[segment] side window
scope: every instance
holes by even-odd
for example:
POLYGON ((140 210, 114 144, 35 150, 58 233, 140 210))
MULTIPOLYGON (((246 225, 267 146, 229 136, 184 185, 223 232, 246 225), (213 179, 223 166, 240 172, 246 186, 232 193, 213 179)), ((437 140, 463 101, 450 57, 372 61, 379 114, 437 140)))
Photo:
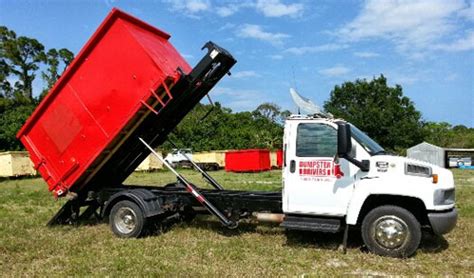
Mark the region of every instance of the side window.
POLYGON ((337 130, 330 126, 324 124, 312 123, 303 123, 298 125, 297 131, 296 148, 296 155, 299 157, 335 157, 337 150, 337 130))

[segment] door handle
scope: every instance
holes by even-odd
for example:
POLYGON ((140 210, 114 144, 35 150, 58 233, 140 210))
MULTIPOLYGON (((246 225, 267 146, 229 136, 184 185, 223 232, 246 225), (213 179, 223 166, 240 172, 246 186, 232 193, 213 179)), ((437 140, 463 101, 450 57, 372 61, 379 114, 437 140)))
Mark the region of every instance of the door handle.
POLYGON ((296 164, 295 160, 291 160, 290 163, 290 172, 293 173, 295 172, 296 164))

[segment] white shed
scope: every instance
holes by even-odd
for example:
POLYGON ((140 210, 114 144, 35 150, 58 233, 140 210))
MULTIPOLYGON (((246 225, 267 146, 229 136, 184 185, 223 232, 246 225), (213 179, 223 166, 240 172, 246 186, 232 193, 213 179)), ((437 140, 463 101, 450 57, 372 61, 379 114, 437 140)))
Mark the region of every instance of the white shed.
POLYGON ((430 144, 426 142, 424 142, 407 149, 407 157, 419 160, 424 161, 437 165, 441 167, 446 167, 446 152, 444 148, 430 144))

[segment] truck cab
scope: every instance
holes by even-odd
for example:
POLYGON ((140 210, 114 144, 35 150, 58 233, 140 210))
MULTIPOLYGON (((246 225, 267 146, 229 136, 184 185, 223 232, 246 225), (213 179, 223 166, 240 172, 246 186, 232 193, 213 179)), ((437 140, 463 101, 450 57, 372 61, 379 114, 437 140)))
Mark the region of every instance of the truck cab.
POLYGON ((286 120, 284 134, 284 154, 282 208, 288 221, 282 225, 291 228, 302 229, 306 225, 327 230, 332 228, 334 232, 338 230, 337 220, 347 225, 359 227, 364 241, 368 248, 376 254, 400 257, 410 255, 415 252, 420 242, 422 227, 436 234, 444 234, 453 229, 457 219, 454 194, 455 190, 453 175, 449 170, 425 162, 389 154, 378 144, 355 126, 343 120, 324 117, 294 115, 286 120))

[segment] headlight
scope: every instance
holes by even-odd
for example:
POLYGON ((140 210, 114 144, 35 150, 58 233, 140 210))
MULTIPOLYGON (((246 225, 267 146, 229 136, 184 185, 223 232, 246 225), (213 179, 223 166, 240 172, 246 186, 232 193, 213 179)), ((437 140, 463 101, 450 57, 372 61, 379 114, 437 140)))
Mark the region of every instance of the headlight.
POLYGON ((431 177, 432 175, 432 171, 431 167, 413 164, 414 163, 406 163, 405 166, 405 174, 408 175, 412 175, 426 177, 431 177))
POLYGON ((453 188, 451 189, 446 190, 442 189, 439 189, 434 192, 434 205, 450 205, 455 203, 455 189, 453 188))

